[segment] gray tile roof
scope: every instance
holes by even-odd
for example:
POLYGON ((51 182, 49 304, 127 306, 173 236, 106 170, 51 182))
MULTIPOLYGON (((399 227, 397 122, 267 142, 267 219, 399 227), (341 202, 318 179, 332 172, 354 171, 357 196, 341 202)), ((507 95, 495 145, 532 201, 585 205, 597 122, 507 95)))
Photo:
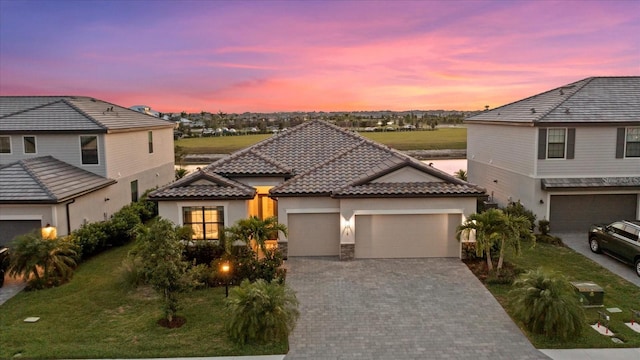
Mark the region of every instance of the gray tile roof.
POLYGON ((165 187, 149 193, 149 198, 157 200, 194 199, 202 200, 241 199, 251 199, 255 197, 256 191, 254 188, 211 172, 205 169, 201 169, 165 187))
POLYGON ((629 188, 640 189, 640 176, 638 177, 612 177, 590 178, 554 178, 542 179, 541 184, 543 190, 551 190, 556 189, 560 190, 592 188, 623 188, 627 189, 629 188))
POLYGON ((465 120, 466 123, 499 123, 532 124, 539 126, 558 124, 598 124, 602 123, 611 124, 640 124, 640 76, 629 76, 627 77, 591 77, 527 98, 472 116, 465 120))
POLYGON ((60 203, 105 187, 117 182, 79 168, 49 156, 45 156, 17 161, 0 167, 0 203, 60 203))
POLYGON ((49 132, 99 132, 103 133, 142 128, 146 129, 174 127, 173 123, 129 109, 100 100, 87 97, 80 97, 66 96, 62 97, 32 96, 1 96, 0 101, 0 133, 49 132))
MULTIPOLYGON (((343 197, 350 196, 407 196, 422 197, 438 195, 477 196, 482 194, 483 190, 471 184, 464 182, 434 168, 425 165, 395 150, 323 121, 313 120, 302 124, 287 131, 213 163, 201 171, 205 174, 216 174, 222 178, 229 178, 253 176, 278 176, 286 178, 284 183, 271 189, 270 194, 274 196, 332 196, 338 194, 343 197), (360 188, 370 181, 404 166, 410 166, 440 180, 435 185, 433 181, 413 184, 376 185, 360 188)), ((181 196, 192 197, 188 189, 174 190, 174 186, 168 186, 150 194, 150 198, 159 200, 177 199, 181 196)), ((212 198, 227 196, 226 189, 219 189, 212 186, 208 195, 212 198)), ((198 196, 203 196, 206 189, 197 188, 198 196)), ((191 181, 184 181, 181 186, 189 188, 191 181)))

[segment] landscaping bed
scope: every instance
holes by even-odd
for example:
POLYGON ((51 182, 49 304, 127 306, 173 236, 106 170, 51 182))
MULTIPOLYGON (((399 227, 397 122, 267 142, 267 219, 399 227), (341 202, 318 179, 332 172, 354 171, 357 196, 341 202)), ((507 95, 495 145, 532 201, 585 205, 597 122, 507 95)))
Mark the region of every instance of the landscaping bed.
POLYGON ((464 260, 468 267, 484 284, 509 314, 513 318, 513 310, 509 302, 509 292, 513 287, 503 279, 518 275, 528 270, 539 269, 561 273, 570 281, 589 281, 597 284, 604 289, 604 306, 585 309, 587 322, 581 336, 564 342, 549 339, 541 335, 529 333, 522 325, 517 323, 535 347, 542 349, 581 348, 601 348, 640 347, 640 334, 633 331, 624 324, 632 318, 631 310, 640 310, 640 288, 605 269, 596 263, 566 247, 542 243, 538 243, 534 247, 525 242, 522 247, 522 252, 520 256, 516 256, 512 251, 508 251, 506 257, 507 265, 502 279, 494 275, 487 275, 486 261, 482 259, 470 259, 464 260), (600 316, 599 311, 610 316, 610 330, 624 343, 618 344, 613 342, 610 337, 601 335, 589 326, 597 323, 600 316), (616 313, 607 312, 606 308, 619 308, 623 312, 616 313))
POLYGON ((39 291, 21 292, 0 307, 0 358, 11 358, 17 356, 25 358, 142 358, 285 354, 288 348, 287 341, 262 345, 236 345, 228 339, 223 325, 228 316, 224 306, 225 287, 207 288, 186 293, 180 296, 182 309, 177 313, 187 321, 180 328, 170 329, 157 325, 163 315, 161 302, 155 291, 145 286, 130 291, 122 284, 121 265, 133 245, 129 245, 114 248, 95 256, 83 263, 76 271, 71 281, 59 287, 39 291), (23 322, 26 317, 40 317, 40 321, 33 323, 23 322))

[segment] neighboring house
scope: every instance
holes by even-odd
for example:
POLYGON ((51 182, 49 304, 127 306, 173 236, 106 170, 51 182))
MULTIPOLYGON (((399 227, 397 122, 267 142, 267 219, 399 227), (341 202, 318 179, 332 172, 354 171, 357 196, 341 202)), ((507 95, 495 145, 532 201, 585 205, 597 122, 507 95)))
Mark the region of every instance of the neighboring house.
POLYGON ((483 186, 498 204, 505 205, 511 201, 519 201, 541 219, 548 219, 553 232, 579 231, 586 233, 591 223, 605 223, 620 219, 638 219, 640 215, 640 76, 628 77, 592 77, 478 114, 465 120, 468 130, 467 152, 469 181, 483 186))
POLYGON ((86 222, 105 220, 123 206, 135 200, 147 190, 170 183, 174 178, 173 123, 89 97, 41 97, 33 96, 15 97, 0 97, 0 245, 10 242, 15 236, 49 224, 56 227, 58 236, 66 235, 86 222))
MULTIPOLYGON (((288 237, 280 235, 277 245, 285 256, 338 256, 342 259, 412 257, 460 257, 460 246, 455 236, 457 226, 476 210, 477 199, 485 197, 483 190, 418 161, 399 152, 323 121, 315 120, 304 123, 218 161, 150 194, 150 198, 158 202, 160 215, 179 225, 192 226, 195 240, 218 240, 222 226, 231 226, 238 220, 252 216, 263 218, 274 216, 289 229, 288 237)), ((276 246, 276 238, 269 245, 276 246)))
POLYGON ((128 108, 130 109, 144 114, 149 115, 156 117, 159 117, 160 113, 157 111, 152 110, 150 106, 144 105, 135 105, 128 108))

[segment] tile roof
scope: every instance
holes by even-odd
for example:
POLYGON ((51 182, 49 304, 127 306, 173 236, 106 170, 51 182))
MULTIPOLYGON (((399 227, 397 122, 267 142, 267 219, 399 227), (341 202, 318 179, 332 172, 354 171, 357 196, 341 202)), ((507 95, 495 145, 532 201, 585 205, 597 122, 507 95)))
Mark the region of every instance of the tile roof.
POLYGON ((142 128, 159 128, 174 127, 173 123, 129 109, 100 100, 87 97, 59 96, 0 96, 0 133, 21 132, 96 132, 103 133, 142 128))
POLYGON ((613 124, 632 123, 636 124, 640 123, 640 76, 630 76, 626 77, 591 77, 544 92, 467 118, 465 123, 498 123, 531 124, 538 126, 549 124, 595 124, 602 123, 613 124))
POLYGON ((0 203, 60 203, 105 187, 117 182, 95 174, 56 159, 51 156, 45 156, 22 160, 12 163, 0 166, 0 203))
POLYGON ((201 169, 173 183, 168 186, 149 193, 149 198, 157 200, 194 199, 202 200, 241 199, 251 199, 255 197, 256 190, 249 186, 208 171, 205 169, 201 169))
POLYGON ((541 184, 543 190, 561 189, 562 190, 573 189, 596 188, 633 188, 640 189, 640 176, 636 177, 612 177, 590 178, 554 178, 542 179, 541 184))
MULTIPOLYGON (((225 179, 229 178, 255 176, 279 176, 285 178, 285 182, 270 189, 271 196, 328 196, 339 195, 343 197, 352 196, 405 196, 422 197, 438 195, 477 196, 483 194, 483 190, 474 185, 464 182, 386 146, 367 139, 359 135, 323 121, 313 120, 302 124, 211 164, 201 171, 204 174, 215 175, 225 179), (427 178, 436 180, 417 183, 395 183, 387 185, 367 185, 368 182, 405 166, 410 166, 431 176, 427 178)), ((207 195, 213 198, 226 196, 227 189, 210 188, 208 194, 205 189, 199 187, 193 191, 199 193, 191 195, 188 189, 174 190, 172 185, 158 190, 150 194, 150 198, 160 200, 202 196, 207 195)), ((189 181, 184 181, 181 186, 186 188, 192 186, 189 181)))

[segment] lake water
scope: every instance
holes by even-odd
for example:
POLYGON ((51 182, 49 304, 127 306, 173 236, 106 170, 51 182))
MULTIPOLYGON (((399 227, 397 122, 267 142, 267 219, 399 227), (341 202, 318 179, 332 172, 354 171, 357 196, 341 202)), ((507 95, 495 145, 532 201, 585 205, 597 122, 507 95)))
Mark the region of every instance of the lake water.
MULTIPOLYGON (((427 160, 421 161, 426 164, 432 163, 432 166, 447 173, 452 175, 459 170, 467 170, 467 159, 434 159, 432 160, 427 160)), ((191 172, 195 171, 198 167, 202 168, 208 166, 204 164, 199 165, 187 165, 181 166, 191 172)), ((177 165, 176 168, 180 168, 177 165)))

